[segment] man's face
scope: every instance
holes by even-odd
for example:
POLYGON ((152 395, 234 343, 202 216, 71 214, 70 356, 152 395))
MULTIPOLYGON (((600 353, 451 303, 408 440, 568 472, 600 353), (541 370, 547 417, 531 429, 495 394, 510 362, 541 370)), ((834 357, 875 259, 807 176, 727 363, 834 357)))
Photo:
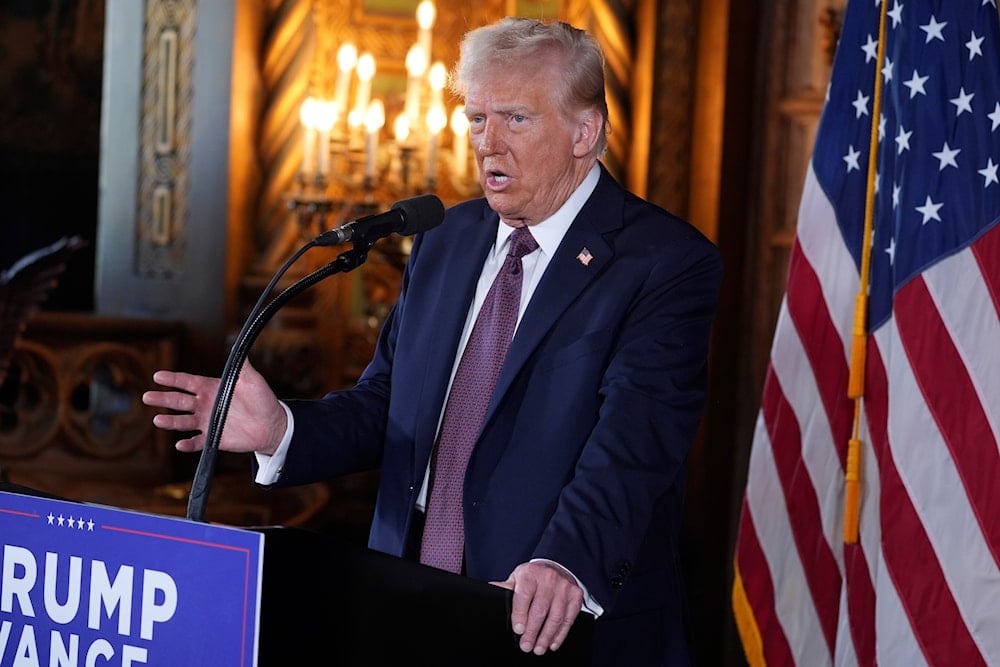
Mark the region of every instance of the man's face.
POLYGON ((466 97, 466 112, 470 121, 470 140, 476 155, 482 189, 492 209, 498 212, 504 222, 513 226, 532 225, 544 220, 560 208, 587 173, 594 160, 589 154, 579 120, 567 117, 557 105, 555 89, 560 72, 548 59, 542 59, 528 68, 494 65, 470 85, 466 97))

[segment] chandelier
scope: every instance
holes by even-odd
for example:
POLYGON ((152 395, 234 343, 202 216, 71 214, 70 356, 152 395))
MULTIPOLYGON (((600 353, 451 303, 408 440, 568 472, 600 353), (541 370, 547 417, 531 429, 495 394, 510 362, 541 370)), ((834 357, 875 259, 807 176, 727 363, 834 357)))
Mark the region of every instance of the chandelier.
POLYGON ((466 198, 480 192, 475 167, 470 161, 468 120, 460 103, 448 110, 444 94, 448 76, 446 64, 431 59, 436 8, 432 0, 422 0, 416 10, 417 35, 405 58, 406 81, 405 94, 381 97, 372 93, 378 65, 373 55, 347 40, 336 51, 336 78, 328 97, 309 96, 301 106, 302 160, 293 191, 285 196, 288 208, 295 212, 304 235, 318 234, 333 225, 383 209, 393 201, 423 193, 441 194, 444 199, 466 198))

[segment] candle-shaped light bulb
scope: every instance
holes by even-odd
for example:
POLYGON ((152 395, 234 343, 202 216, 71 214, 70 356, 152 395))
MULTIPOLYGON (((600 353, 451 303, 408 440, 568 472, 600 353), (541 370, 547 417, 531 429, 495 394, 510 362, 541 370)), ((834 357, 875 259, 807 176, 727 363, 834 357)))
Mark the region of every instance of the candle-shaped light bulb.
POLYGON ((379 99, 375 99, 371 103, 365 113, 364 124, 366 131, 366 164, 365 175, 370 178, 374 178, 375 174, 376 158, 379 132, 384 125, 385 121, 385 112, 383 102, 379 99))
POLYGON ((365 113, 368 107, 370 100, 371 87, 376 68, 374 57, 369 53, 365 53, 359 57, 357 65, 357 74, 359 82, 355 107, 365 113))
POLYGON ((331 128, 335 125, 338 115, 337 103, 333 100, 317 101, 315 108, 315 127, 319 134, 318 172, 322 175, 326 175, 329 171, 330 148, 329 144, 331 128))
POLYGON ((421 44, 415 44, 408 50, 405 62, 408 76, 407 81, 404 110, 409 118, 410 126, 415 128, 419 125, 421 97, 423 78, 428 68, 428 57, 421 44))
POLYGON ((303 153, 301 171, 304 177, 307 177, 311 172, 315 158, 316 128, 316 107, 319 101, 312 97, 308 97, 303 103, 300 108, 299 116, 303 127, 303 153))
POLYGON ((461 105, 455 108, 452 114, 450 123, 453 134, 453 172, 458 179, 466 178, 467 169, 469 142, 468 137, 469 121, 465 113, 465 107, 461 105))
POLYGON ((405 66, 410 77, 421 78, 427 70, 429 59, 427 53, 420 44, 415 44, 410 47, 407 53, 405 61, 405 66))
POLYGON ((404 144, 408 139, 410 131, 410 121, 409 116, 405 113, 400 113, 395 119, 393 127, 395 141, 399 144, 404 144))
POLYGON ((447 126, 448 118, 443 105, 439 104, 433 104, 427 112, 426 124, 430 134, 428 141, 428 156, 426 177, 428 184, 433 185, 436 181, 436 165, 438 142, 438 136, 443 128, 447 126))
POLYGON ((447 70, 445 66, 442 62, 436 62, 431 67, 428 73, 428 81, 432 91, 431 105, 443 103, 443 89, 447 82, 447 70))
POLYGON ((432 0, 423 0, 419 4, 416 11, 416 17, 419 28, 418 35, 418 43, 423 48, 429 60, 431 53, 432 29, 436 20, 436 8, 432 0))
POLYGON ((365 111, 355 108, 350 111, 347 118, 348 124, 351 129, 358 129, 363 125, 365 116, 365 111))
POLYGON ((347 112, 351 75, 357 63, 358 56, 356 47, 350 43, 344 43, 338 50, 337 55, 338 73, 335 86, 335 102, 341 115, 347 112))
POLYGON ((429 131, 433 134, 439 134, 448 124, 448 116, 442 104, 433 104, 428 111, 426 120, 429 131))

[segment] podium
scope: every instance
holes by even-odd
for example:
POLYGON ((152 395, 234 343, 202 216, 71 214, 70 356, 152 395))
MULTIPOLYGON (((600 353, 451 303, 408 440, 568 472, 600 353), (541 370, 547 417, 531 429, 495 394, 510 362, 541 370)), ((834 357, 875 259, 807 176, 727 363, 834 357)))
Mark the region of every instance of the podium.
POLYGON ((353 545, 313 531, 287 527, 231 528, 68 501, 0 482, 0 601, 10 604, 5 664, 13 656, 39 655, 41 664, 48 664, 48 652, 67 651, 76 642, 81 665, 87 650, 117 665, 130 653, 134 664, 163 665, 313 665, 574 665, 589 665, 594 619, 581 613, 562 648, 541 656, 521 653, 509 624, 511 591, 353 545), (62 619, 47 628, 45 616, 68 616, 72 595, 67 589, 105 604, 101 628, 79 620, 80 630, 62 619), (83 584, 68 586, 71 558, 80 560, 83 584), (143 545, 135 553, 112 542, 134 537, 143 545), (122 622, 122 611, 132 598, 132 629, 122 622), (123 595, 122 571, 137 590, 123 595), (43 582, 55 585, 55 596, 41 593, 43 582), (59 546, 64 539, 72 539, 72 547, 59 546), (59 527, 66 516, 71 527, 59 527))

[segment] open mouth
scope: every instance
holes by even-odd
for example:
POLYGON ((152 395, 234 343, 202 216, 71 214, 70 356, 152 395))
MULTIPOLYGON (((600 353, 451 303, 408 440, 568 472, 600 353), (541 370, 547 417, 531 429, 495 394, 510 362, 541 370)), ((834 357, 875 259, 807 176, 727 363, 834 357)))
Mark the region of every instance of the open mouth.
POLYGON ((492 187, 499 187, 509 182, 510 178, 506 173, 494 170, 489 170, 487 173, 487 182, 492 187))

